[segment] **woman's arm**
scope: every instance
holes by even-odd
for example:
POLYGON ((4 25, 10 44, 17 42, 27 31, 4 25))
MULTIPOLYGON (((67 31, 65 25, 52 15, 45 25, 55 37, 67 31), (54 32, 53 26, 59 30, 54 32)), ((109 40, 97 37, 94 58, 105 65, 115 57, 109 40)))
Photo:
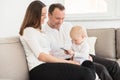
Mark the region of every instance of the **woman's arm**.
POLYGON ((40 61, 52 63, 68 63, 72 64, 81 65, 79 63, 71 60, 66 60, 54 57, 54 56, 44 53, 40 53, 39 57, 38 58, 40 61))

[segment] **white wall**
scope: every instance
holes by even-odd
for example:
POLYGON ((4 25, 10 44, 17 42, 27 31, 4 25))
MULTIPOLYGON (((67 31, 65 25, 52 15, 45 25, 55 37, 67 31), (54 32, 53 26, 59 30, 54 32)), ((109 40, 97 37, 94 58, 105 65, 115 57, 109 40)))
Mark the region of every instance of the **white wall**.
POLYGON ((6 0, 8 1, 4 0, 0 0, 0 37, 2 37, 13 36, 18 35, 19 29, 22 22, 23 16, 24 18, 25 11, 28 5, 32 0, 6 0))
MULTIPOLYGON (((25 14, 26 9, 30 3, 31 2, 35 0, 0 0, 0 37, 5 37, 14 36, 18 35, 20 26, 21 26, 22 21, 25 14)), ((47 5, 51 4, 53 2, 59 2, 59 0, 39 0, 42 1, 47 5)))
POLYGON ((90 29, 95 28, 120 28, 120 20, 101 20, 103 21, 99 20, 101 21, 98 20, 96 21, 68 21, 66 22, 70 22, 74 25, 80 25, 90 29))
POLYGON ((98 13, 94 14, 84 14, 76 15, 70 14, 72 15, 67 15, 67 16, 66 20, 70 22, 71 22, 76 25, 77 24, 82 25, 87 28, 119 28, 120 26, 120 0, 105 0, 108 4, 107 3, 108 7, 108 12, 107 13, 99 14, 98 13))
MULTIPOLYGON (((0 37, 3 37, 14 36, 18 35, 20 26, 21 26, 22 21, 27 7, 31 1, 34 1, 32 0, 6 0, 8 1, 4 0, 0 0, 0 37)), ((74 24, 79 24, 84 26, 88 28, 101 28, 104 27, 102 28, 116 27, 114 28, 120 27, 120 20, 113 20, 109 21, 105 20, 107 21, 69 21, 72 22, 74 24)), ((54 1, 57 2, 59 2, 59 0, 40 0, 46 3, 49 3, 46 5, 48 5, 54 1)))

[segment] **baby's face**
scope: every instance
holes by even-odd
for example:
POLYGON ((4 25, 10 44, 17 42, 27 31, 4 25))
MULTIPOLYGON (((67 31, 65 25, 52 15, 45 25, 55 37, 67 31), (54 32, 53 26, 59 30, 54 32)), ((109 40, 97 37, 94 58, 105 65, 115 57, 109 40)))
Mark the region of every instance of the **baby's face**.
POLYGON ((72 38, 72 42, 77 45, 80 45, 84 39, 84 37, 82 36, 78 36, 80 37, 76 37, 72 38))

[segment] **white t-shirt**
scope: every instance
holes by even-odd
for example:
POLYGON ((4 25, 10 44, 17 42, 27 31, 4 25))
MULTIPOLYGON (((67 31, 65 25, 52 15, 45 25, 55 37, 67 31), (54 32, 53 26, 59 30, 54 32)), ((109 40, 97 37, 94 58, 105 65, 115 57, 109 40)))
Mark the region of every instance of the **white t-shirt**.
POLYGON ((46 25, 42 27, 42 29, 48 36, 51 43, 51 46, 50 46, 52 50, 52 52, 51 52, 53 56, 54 56, 64 59, 69 58, 72 56, 70 55, 66 55, 62 49, 60 48, 70 49, 72 44, 71 41, 70 35, 70 31, 72 27, 72 25, 66 22, 62 24, 59 30, 51 28, 51 26, 50 28, 48 24, 46 24, 46 25))
POLYGON ((75 53, 73 59, 73 60, 77 61, 81 63, 86 60, 89 60, 89 57, 90 47, 87 41, 87 39, 83 39, 85 40, 79 45, 77 45, 73 43, 72 45, 72 49, 75 53))
POLYGON ((29 69, 30 70, 35 67, 43 63, 45 63, 39 60, 38 59, 39 56, 41 52, 43 52, 47 54, 49 54, 49 53, 51 49, 50 48, 50 44, 48 40, 49 40, 46 34, 39 31, 38 30, 31 27, 29 27, 25 29, 24 32, 23 36, 20 36, 21 41, 23 45, 26 55, 28 63, 29 69))

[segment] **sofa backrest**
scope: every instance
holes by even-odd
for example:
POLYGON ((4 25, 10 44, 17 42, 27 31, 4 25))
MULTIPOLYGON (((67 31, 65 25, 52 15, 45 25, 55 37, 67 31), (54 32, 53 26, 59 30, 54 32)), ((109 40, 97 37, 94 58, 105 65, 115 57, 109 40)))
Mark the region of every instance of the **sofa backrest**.
POLYGON ((117 28, 116 31, 116 46, 117 54, 117 58, 119 58, 120 60, 120 28, 117 28))
POLYGON ((24 51, 19 40, 19 37, 12 37, 8 38, 0 38, 0 79, 1 79, 5 80, 4 79, 8 80, 6 79, 11 80, 28 80, 28 75, 29 77, 28 73, 28 69, 25 56, 24 51))
POLYGON ((97 40, 95 46, 95 51, 96 55, 108 58, 114 58, 112 59, 116 58, 115 42, 115 29, 113 28, 105 28, 103 29, 87 29, 88 35, 89 36, 93 36, 97 37, 97 40))

